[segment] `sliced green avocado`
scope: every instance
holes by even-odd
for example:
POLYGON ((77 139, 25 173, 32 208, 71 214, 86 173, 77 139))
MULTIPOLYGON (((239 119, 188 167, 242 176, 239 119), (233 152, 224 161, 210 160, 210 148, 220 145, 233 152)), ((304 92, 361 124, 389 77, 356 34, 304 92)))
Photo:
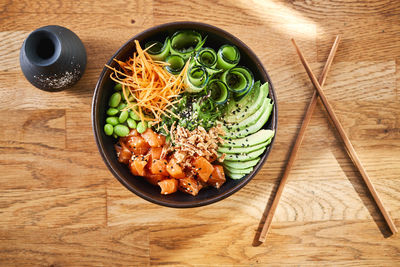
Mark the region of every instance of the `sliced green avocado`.
POLYGON ((248 136, 248 135, 256 132, 261 129, 268 120, 272 111, 273 107, 273 103, 270 103, 265 111, 256 123, 242 130, 233 132, 227 132, 224 138, 238 138, 248 136))
POLYGON ((230 178, 235 180, 243 178, 245 175, 243 174, 239 174, 227 173, 230 178))
MULTIPOLYGON (((245 161, 252 160, 256 158, 262 154, 265 150, 266 148, 264 147, 260 149, 249 153, 231 154, 226 154, 225 161, 245 161)), ((221 156, 220 154, 219 156, 221 156)))
POLYGON ((227 115, 222 118, 222 119, 225 124, 228 123, 234 123, 247 118, 249 116, 256 112, 261 106, 265 98, 267 97, 269 89, 268 88, 268 83, 264 83, 261 87, 259 87, 259 83, 256 83, 254 88, 258 93, 253 96, 253 98, 244 105, 242 105, 236 104, 239 106, 230 113, 229 114, 225 113, 227 115), (245 114, 244 118, 242 115, 245 114))
POLYGON ((248 102, 249 104, 251 99, 256 99, 255 96, 255 95, 260 93, 259 88, 260 90, 260 83, 258 80, 257 82, 253 84, 253 86, 248 94, 238 101, 231 99, 227 105, 227 108, 225 114, 229 115, 230 114, 235 110, 240 107, 244 107, 248 102))
POLYGON ((252 167, 256 165, 260 159, 259 157, 253 160, 236 162, 237 161, 225 161, 221 164, 224 165, 222 166, 229 167, 237 169, 246 169, 252 167))
POLYGON ((246 147, 250 146, 254 146, 258 144, 262 143, 269 139, 271 139, 274 135, 274 130, 266 129, 262 129, 257 132, 253 134, 243 138, 238 139, 226 140, 222 146, 225 147, 241 147, 246 146, 246 147))
MULTIPOLYGON (((243 130, 243 129, 248 127, 251 125, 255 124, 266 110, 271 100, 268 98, 264 98, 264 99, 260 108, 255 112, 246 118, 235 123, 225 124, 222 129, 226 132, 231 132, 243 130)), ((246 114, 243 112, 241 116, 246 117, 246 114)))
POLYGON ((241 147, 219 147, 217 151, 221 153, 231 154, 240 153, 249 153, 260 149, 268 145, 267 142, 269 140, 267 140, 263 143, 262 143, 252 146, 244 145, 241 147))
POLYGON ((234 174, 247 174, 252 172, 253 171, 253 167, 251 167, 244 169, 237 169, 229 167, 224 166, 225 169, 224 170, 229 173, 234 174))

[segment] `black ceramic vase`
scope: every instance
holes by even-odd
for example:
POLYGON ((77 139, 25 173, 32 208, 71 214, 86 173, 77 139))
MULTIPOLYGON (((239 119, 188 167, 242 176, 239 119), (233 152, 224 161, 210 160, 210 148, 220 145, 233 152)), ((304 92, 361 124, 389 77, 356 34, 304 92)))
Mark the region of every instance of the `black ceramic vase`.
POLYGON ((30 83, 40 89, 47 91, 59 91, 70 87, 78 81, 83 75, 86 65, 86 53, 84 45, 77 35, 68 29, 60 26, 51 25, 37 29, 30 34, 24 42, 20 51, 20 66, 25 76, 30 83))

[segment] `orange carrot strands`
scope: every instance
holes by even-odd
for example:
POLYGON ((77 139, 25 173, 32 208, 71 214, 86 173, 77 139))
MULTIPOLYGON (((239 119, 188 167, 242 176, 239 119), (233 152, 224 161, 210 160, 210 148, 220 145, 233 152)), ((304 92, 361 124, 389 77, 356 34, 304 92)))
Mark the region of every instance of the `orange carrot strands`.
POLYGON ((173 106, 181 100, 175 100, 185 89, 184 79, 189 65, 188 61, 180 74, 176 76, 167 72, 164 68, 169 63, 152 60, 149 54, 146 52, 149 48, 143 50, 140 46, 139 42, 135 40, 136 52, 128 60, 124 62, 117 60, 114 61, 119 65, 120 70, 106 65, 112 72, 110 76, 112 80, 122 85, 122 93, 127 102, 126 110, 130 109, 138 115, 142 122, 147 121, 152 121, 154 126, 162 121, 161 116, 169 117, 174 116, 180 118, 169 109, 176 107, 173 106), (129 101, 129 97, 133 97, 133 101, 129 101))

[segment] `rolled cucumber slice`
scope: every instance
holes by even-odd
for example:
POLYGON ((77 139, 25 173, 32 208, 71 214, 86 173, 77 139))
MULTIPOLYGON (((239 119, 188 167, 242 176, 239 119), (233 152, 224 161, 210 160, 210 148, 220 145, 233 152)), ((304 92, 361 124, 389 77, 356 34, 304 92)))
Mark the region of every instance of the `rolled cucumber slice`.
POLYGON ((145 44, 145 48, 147 49, 147 52, 153 60, 162 61, 164 61, 170 52, 171 42, 168 36, 164 42, 164 44, 158 41, 151 41, 145 44))
POLYGON ((192 30, 183 30, 175 33, 171 38, 171 46, 170 50, 172 55, 176 54, 181 56, 182 57, 186 60, 190 57, 192 53, 198 50, 204 45, 206 38, 203 39, 200 33, 197 32, 192 30))
POLYGON ((233 45, 225 44, 218 50, 218 54, 217 67, 221 69, 229 69, 234 67, 239 63, 240 59, 240 53, 237 47, 233 45))
POLYGON ((199 92, 204 89, 208 82, 209 76, 206 70, 203 66, 197 66, 195 65, 190 68, 189 69, 187 74, 185 78, 185 82, 188 86, 185 90, 190 93, 194 93, 199 92))

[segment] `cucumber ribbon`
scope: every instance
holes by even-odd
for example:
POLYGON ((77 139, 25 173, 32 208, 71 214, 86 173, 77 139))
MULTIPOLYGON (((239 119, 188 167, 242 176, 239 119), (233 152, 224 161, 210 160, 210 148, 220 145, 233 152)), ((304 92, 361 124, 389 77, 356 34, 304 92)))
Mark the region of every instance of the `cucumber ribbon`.
POLYGON ((192 53, 198 51, 204 44, 207 38, 202 38, 201 34, 195 31, 191 30, 184 30, 180 31, 177 31, 171 38, 171 46, 170 50, 172 55, 179 55, 185 59, 186 60, 190 57, 192 53))
POLYGON ((226 70, 234 67, 239 63, 240 59, 240 53, 237 47, 233 45, 226 44, 222 46, 221 46, 218 52, 217 67, 217 68, 226 70))
POLYGON ((231 91, 236 99, 239 99, 243 97, 248 93, 249 93, 252 88, 254 84, 254 77, 252 72, 247 68, 243 66, 238 66, 225 71, 221 76, 221 80, 228 86, 228 90, 231 91))
POLYGON ((164 44, 158 41, 151 41, 146 43, 145 45, 145 49, 147 49, 147 52, 153 60, 162 61, 164 61, 167 57, 170 52, 171 42, 169 37, 167 37, 164 42, 164 44))

